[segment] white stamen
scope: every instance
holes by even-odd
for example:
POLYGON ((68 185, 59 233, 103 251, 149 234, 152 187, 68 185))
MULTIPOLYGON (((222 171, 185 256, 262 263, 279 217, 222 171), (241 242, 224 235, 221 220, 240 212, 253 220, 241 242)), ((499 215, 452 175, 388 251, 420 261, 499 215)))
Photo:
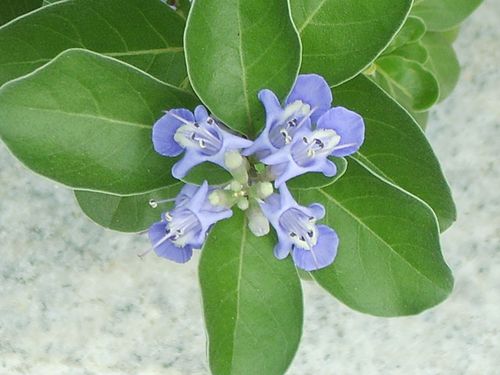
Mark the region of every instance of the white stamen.
POLYGON ((193 122, 191 122, 181 117, 174 113, 175 112, 170 111, 169 113, 168 111, 168 114, 185 124, 193 124, 193 122))
POLYGON ((159 204, 167 203, 170 202, 175 201, 175 198, 171 198, 167 199, 160 200, 150 199, 149 201, 149 205, 153 208, 157 208, 159 204))

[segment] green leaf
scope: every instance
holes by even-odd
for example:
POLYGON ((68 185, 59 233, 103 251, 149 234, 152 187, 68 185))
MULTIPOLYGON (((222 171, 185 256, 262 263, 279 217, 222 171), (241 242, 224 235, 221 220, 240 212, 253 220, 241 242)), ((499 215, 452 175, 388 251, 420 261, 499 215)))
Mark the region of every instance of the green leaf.
POLYGON ((376 68, 375 72, 373 76, 374 80, 402 105, 416 111, 425 111, 435 104, 439 96, 439 86, 434 76, 419 63, 397 56, 384 56, 378 59, 375 64, 376 68))
POLYGON ((412 4, 412 0, 349 0, 291 0, 292 15, 300 34, 303 46, 303 59, 301 73, 317 73, 323 76, 332 85, 336 85, 353 77, 367 67, 387 46, 403 24, 412 4))
POLYGON ((403 26, 391 43, 387 50, 383 53, 388 53, 395 49, 403 46, 407 44, 413 43, 418 41, 422 38, 426 31, 426 27, 423 21, 420 18, 409 16, 403 26))
POLYGON ((0 26, 24 14, 32 11, 42 6, 42 0, 0 0, 0 26))
POLYGON ((336 230, 340 239, 337 258, 331 266, 311 274, 321 286, 351 308, 366 313, 378 316, 396 316, 416 314, 441 302, 449 295, 453 287, 453 279, 440 251, 438 226, 433 212, 426 204, 391 184, 386 183, 372 174, 355 161, 350 161, 348 170, 337 183, 321 189, 300 191, 297 196, 302 205, 319 202, 325 205, 327 215, 324 222, 336 230))
POLYGON ((337 170, 337 174, 333 177, 327 177, 320 173, 308 173, 294 178, 287 182, 287 186, 292 189, 308 189, 322 187, 329 185, 333 183, 343 176, 347 168, 347 161, 343 158, 333 158, 332 156, 331 160, 336 164, 337 170))
POLYGON ((189 183, 200 185, 206 180, 210 185, 220 185, 229 183, 233 179, 230 173, 221 167, 213 163, 206 162, 192 168, 188 173, 182 180, 189 183))
POLYGON ((191 1, 189 0, 175 0, 174 2, 176 6, 176 9, 177 13, 178 13, 185 18, 187 18, 188 15, 191 7, 191 1))
POLYGON ((150 199, 158 200, 174 198, 183 186, 182 182, 167 187, 142 194, 127 196, 122 196, 86 191, 75 191, 75 196, 79 205, 87 216, 96 223, 106 228, 122 232, 140 232, 148 228, 152 224, 160 220, 161 212, 164 212, 163 208, 168 207, 168 204, 156 208, 152 208, 149 203, 150 199))
POLYGON ((300 40, 290 19, 287 0, 206 0, 193 2, 186 30, 185 40, 186 56, 189 76, 194 90, 211 111, 231 128, 253 137, 264 125, 264 111, 257 97, 258 92, 264 88, 272 89, 279 97, 285 97, 295 81, 300 62, 300 40))
POLYGON ((43 0, 43 6, 49 5, 57 2, 63 1, 65 0, 43 0))
POLYGON ((441 32, 441 35, 447 40, 449 44, 453 44, 455 42, 458 37, 460 33, 460 26, 458 26, 454 28, 443 32, 441 32))
POLYGON ((428 60, 429 56, 428 52, 424 46, 419 42, 415 42, 413 43, 406 44, 392 51, 388 56, 395 56, 400 57, 404 59, 414 61, 420 64, 425 64, 428 60))
POLYGON ((84 50, 69 50, 42 68, 25 77, 5 84, 0 90, 0 136, 14 154, 28 167, 39 173, 76 189, 93 190, 124 195, 154 190, 177 182, 169 173, 175 159, 162 157, 153 150, 151 138, 152 126, 165 108, 180 107, 194 108, 197 100, 190 94, 163 83, 124 63, 84 50))
POLYGON ((303 313, 301 285, 295 268, 290 258, 280 261, 273 256, 274 236, 254 237, 247 228, 247 223, 242 212, 236 209, 233 217, 217 224, 211 233, 203 250, 199 266, 199 272, 209 344, 209 357, 210 367, 214 375, 252 375, 256 374, 277 375, 284 374, 295 354, 301 337, 303 313))
POLYGON ((439 101, 443 100, 451 94, 459 80, 460 72, 460 66, 455 52, 448 39, 440 33, 427 33, 422 40, 422 42, 428 52, 429 58, 425 66, 428 70, 432 72, 436 78, 439 85, 439 101))
POLYGON ((427 126, 429 116, 429 112, 418 112, 408 111, 411 116, 423 130, 425 130, 427 126))
POLYGON ((165 82, 178 86, 187 78, 183 49, 183 33, 185 21, 167 6, 156 0, 74 0, 60 2, 43 8, 0 28, 0 86, 4 83, 29 73, 48 62, 66 49, 75 48, 88 49, 127 62, 165 82))
POLYGON ((437 214, 442 230, 448 228, 456 218, 456 212, 450 190, 436 157, 424 134, 408 113, 372 82, 365 77, 360 76, 336 88, 334 92, 336 105, 341 105, 359 113, 364 118, 366 128, 365 141, 359 152, 353 157, 376 174, 392 182, 428 203, 437 214))
POLYGON ((428 30, 433 31, 443 31, 451 29, 458 25, 463 21, 481 4, 482 0, 423 0, 415 5, 412 10, 412 14, 421 18, 422 18, 426 25, 428 30))

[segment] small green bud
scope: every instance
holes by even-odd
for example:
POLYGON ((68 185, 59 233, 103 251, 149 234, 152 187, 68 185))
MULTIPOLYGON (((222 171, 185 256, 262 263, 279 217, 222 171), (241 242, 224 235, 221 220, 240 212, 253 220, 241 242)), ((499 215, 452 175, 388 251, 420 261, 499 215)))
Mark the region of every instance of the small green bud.
POLYGON ((247 198, 242 198, 238 200, 237 204, 238 208, 239 208, 243 211, 247 210, 249 207, 249 203, 247 198))

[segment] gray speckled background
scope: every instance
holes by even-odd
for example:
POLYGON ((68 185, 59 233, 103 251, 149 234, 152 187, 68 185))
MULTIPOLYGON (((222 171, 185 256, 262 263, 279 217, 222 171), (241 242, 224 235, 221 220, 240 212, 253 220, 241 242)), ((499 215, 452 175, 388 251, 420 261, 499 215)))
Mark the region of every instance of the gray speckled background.
MULTIPOLYGON (((197 260, 181 266, 159 260, 153 255, 140 262, 135 254, 149 246, 145 238, 106 231, 88 221, 77 207, 70 192, 25 170, 1 144, 0 156, 0 374, 51 374, 91 375, 148 374, 189 375, 208 374, 205 356, 205 340, 196 272, 197 260)), ((439 306, 416 317, 385 319, 366 316, 349 310, 310 282, 305 285, 306 313, 303 342, 288 374, 363 374, 414 374, 487 375, 500 374, 500 218, 500 169, 498 165, 500 145, 500 1, 488 0, 465 25, 456 44, 463 69, 462 79, 455 93, 432 114, 428 134, 452 186, 460 214, 458 222, 443 237, 443 251, 456 277, 456 285, 452 297, 439 306)))

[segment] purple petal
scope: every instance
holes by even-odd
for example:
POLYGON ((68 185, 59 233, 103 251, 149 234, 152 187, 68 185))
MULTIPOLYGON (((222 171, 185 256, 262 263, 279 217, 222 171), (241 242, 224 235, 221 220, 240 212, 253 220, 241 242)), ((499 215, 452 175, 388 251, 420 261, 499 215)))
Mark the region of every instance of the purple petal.
POLYGON ((173 109, 162 117, 154 124, 152 138, 155 151, 164 156, 169 156, 171 157, 179 155, 184 149, 174 140, 174 136, 177 130, 184 123, 171 115, 172 113, 186 120, 187 122, 194 121, 193 115, 188 109, 173 109))
POLYGON ((358 151, 364 140, 365 127, 363 119, 359 114, 342 107, 335 107, 326 112, 318 121, 317 127, 320 128, 333 129, 340 137, 340 142, 336 147, 331 155, 338 157, 346 156, 358 151))
POLYGON ((202 105, 200 105, 195 108, 194 116, 197 122, 200 123, 205 121, 208 117, 209 116, 207 111, 205 107, 202 105))
POLYGON ((317 226, 319 233, 318 241, 312 250, 306 250, 295 247, 292 251, 292 255, 295 265, 303 270, 312 271, 326 267, 332 263, 336 257, 339 240, 338 236, 334 230, 325 225, 319 225, 317 226))
POLYGON ((191 199, 187 205, 187 207, 193 211, 194 212, 198 212, 203 206, 203 205, 207 199, 208 189, 208 184, 206 180, 205 180, 202 185, 198 188, 196 192, 191 198, 191 199))
POLYGON ((224 141, 224 146, 228 150, 242 149, 251 147, 253 145, 253 141, 234 135, 226 131, 222 130, 221 129, 221 133, 223 137, 224 141))
POLYGON ((182 188, 178 194, 175 199, 175 206, 181 206, 189 202, 190 198, 195 194, 198 188, 198 186, 191 184, 185 184, 182 188))
POLYGON ((325 215, 325 210, 324 206, 318 203, 313 203, 307 207, 310 211, 312 217, 313 215, 315 219, 318 220, 322 219, 325 215))
POLYGON ((192 248, 190 245, 181 248, 176 246, 170 241, 167 241, 156 248, 155 249, 155 253, 159 256, 173 261, 177 263, 185 263, 191 259, 193 253, 192 248))
POLYGON ((275 246, 274 249, 274 254, 276 258, 280 260, 284 259, 289 255, 291 248, 291 244, 288 242, 279 241, 275 246))
POLYGON ((184 178, 191 168, 205 161, 206 159, 199 157, 196 153, 192 152, 188 153, 172 167, 172 176, 176 178, 176 179, 180 179, 184 178))
POLYGON ((174 245, 170 240, 162 241, 165 235, 166 223, 162 222, 157 222, 152 225, 149 230, 149 237, 151 242, 154 247, 154 250, 157 255, 161 257, 166 258, 178 263, 185 263, 191 259, 192 255, 192 250, 191 246, 187 246, 180 248, 174 245))
POLYGON ((299 75, 291 92, 286 100, 286 105, 298 100, 299 100, 310 105, 311 109, 316 108, 314 113, 311 116, 311 120, 314 124, 330 107, 333 99, 331 90, 324 78, 316 74, 306 74, 304 75, 299 75))
POLYGON ((290 158, 290 149, 289 147, 287 148, 283 148, 259 160, 263 163, 267 165, 276 165, 284 163, 289 162, 290 158))
POLYGON ((325 161, 324 159, 323 165, 320 167, 323 174, 328 177, 332 177, 336 175, 337 171, 337 168, 335 164, 331 161, 327 159, 325 161))
POLYGON ((279 189, 280 195, 279 193, 280 201, 280 206, 283 211, 289 208, 296 207, 297 207, 297 203, 292 195, 289 190, 286 184, 282 184, 279 189))
POLYGON ((258 97, 264 106, 266 113, 267 122, 269 122, 269 119, 274 117, 275 115, 280 114, 283 110, 279 101, 275 94, 271 90, 263 89, 258 93, 258 97))
POLYGON ((285 165, 287 165, 286 169, 284 169, 283 173, 281 173, 275 181, 274 184, 276 188, 279 188, 285 185, 286 182, 293 178, 301 175, 309 171, 295 165, 291 162, 290 162, 285 165))

